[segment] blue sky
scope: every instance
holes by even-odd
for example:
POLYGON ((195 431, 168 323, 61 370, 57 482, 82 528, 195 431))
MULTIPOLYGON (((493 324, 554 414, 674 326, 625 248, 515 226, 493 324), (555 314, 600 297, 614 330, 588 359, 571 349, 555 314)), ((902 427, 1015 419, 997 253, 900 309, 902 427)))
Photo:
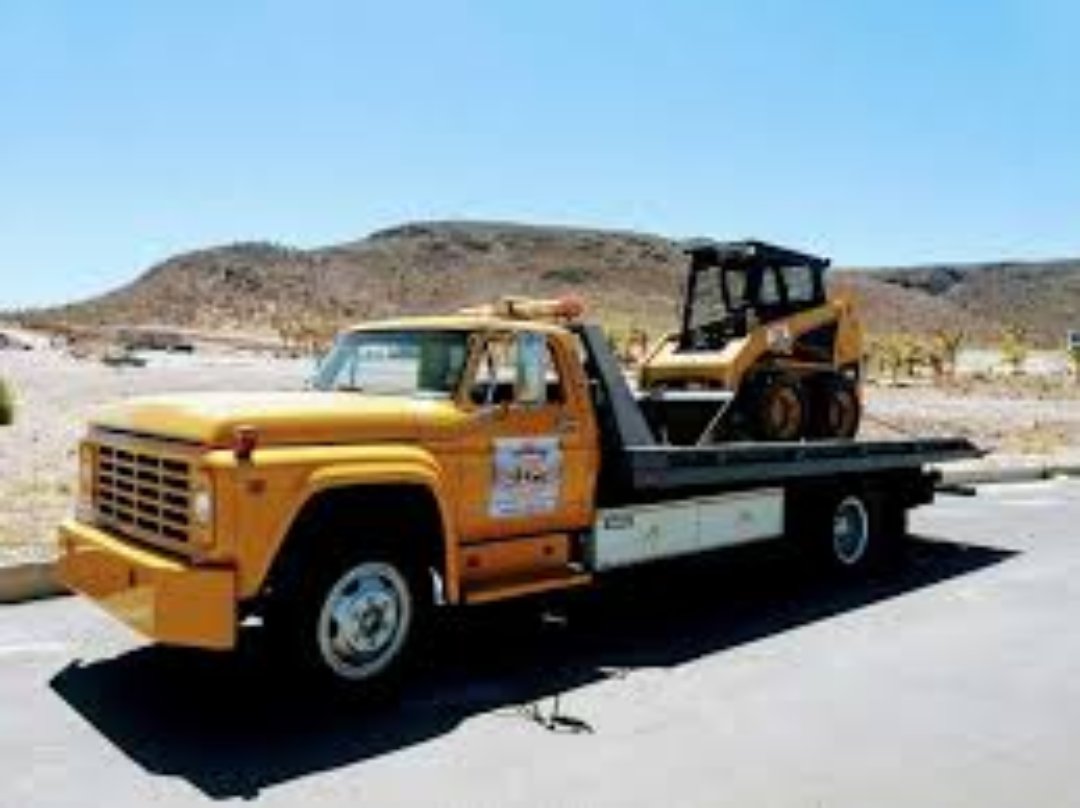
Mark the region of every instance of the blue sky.
POLYGON ((65 300, 115 287, 173 252, 224 242, 261 238, 309 247, 360 237, 370 230, 417 218, 495 218, 641 229, 673 235, 762 236, 830 253, 845 265, 1080 254, 1080 5, 1068 2, 929 2, 612 1, 474 2, 276 2, 193 0, 175 3, 0 0, 0 307, 65 300))

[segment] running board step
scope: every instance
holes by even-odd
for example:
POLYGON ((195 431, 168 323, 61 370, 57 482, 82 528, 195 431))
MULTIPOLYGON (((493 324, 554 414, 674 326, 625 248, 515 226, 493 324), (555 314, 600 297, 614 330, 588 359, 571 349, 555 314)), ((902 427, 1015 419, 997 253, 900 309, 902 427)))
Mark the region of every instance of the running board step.
POLYGON ((464 598, 466 603, 485 603, 525 595, 534 594, 585 585, 592 581, 592 575, 571 567, 561 569, 549 570, 539 575, 535 574, 528 575, 520 574, 490 579, 465 585, 464 598))

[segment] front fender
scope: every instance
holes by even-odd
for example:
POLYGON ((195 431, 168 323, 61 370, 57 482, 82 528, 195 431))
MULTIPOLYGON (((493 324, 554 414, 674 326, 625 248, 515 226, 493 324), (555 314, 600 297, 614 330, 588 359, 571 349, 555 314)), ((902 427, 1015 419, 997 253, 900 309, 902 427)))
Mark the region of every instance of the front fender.
MULTIPOLYGON (((418 446, 368 446, 364 447, 317 447, 260 449, 245 476, 260 479, 265 487, 262 508, 255 502, 241 507, 237 518, 242 527, 238 550, 245 559, 241 566, 240 595, 247 598, 258 592, 302 510, 313 498, 327 491, 361 486, 414 485, 428 491, 436 504, 442 525, 442 546, 447 600, 456 603, 458 579, 455 524, 443 468, 432 454, 418 446)), ((241 486, 250 495, 250 484, 241 486)))

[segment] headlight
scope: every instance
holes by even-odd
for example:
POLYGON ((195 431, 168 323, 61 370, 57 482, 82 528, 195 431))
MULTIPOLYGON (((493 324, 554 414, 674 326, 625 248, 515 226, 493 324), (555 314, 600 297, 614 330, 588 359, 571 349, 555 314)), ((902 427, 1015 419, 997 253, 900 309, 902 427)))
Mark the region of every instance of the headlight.
POLYGON ((200 487, 196 489, 193 495, 191 503, 191 508, 192 518, 198 526, 205 528, 210 526, 213 518, 213 497, 211 489, 209 487, 208 482, 204 482, 200 487))

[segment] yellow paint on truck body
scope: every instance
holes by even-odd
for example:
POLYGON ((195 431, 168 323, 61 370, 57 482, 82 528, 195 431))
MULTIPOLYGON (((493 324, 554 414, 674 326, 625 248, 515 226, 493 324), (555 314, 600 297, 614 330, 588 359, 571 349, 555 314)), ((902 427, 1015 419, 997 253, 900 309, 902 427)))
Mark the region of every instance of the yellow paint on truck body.
MULTIPOLYGON (((62 581, 149 637, 167 643, 214 648, 231 647, 238 615, 263 592, 273 567, 305 506, 326 492, 357 488, 405 487, 431 499, 439 516, 440 557, 436 561, 447 602, 466 602, 463 554, 475 542, 523 540, 523 553, 499 555, 500 560, 536 558, 537 575, 549 575, 554 545, 529 542, 534 536, 569 536, 587 528, 595 517, 594 490, 600 459, 597 427, 574 336, 568 330, 544 323, 474 316, 395 320, 362 326, 354 331, 457 330, 468 333, 470 357, 459 389, 448 399, 367 395, 355 392, 213 393, 143 397, 109 406, 94 419, 81 451, 92 470, 83 476, 82 498, 92 503, 82 518, 59 527, 62 581), (479 352, 487 342, 512 338, 527 331, 546 341, 562 384, 563 400, 543 405, 479 405, 470 394, 469 382, 480 366, 479 352), (498 484, 495 460, 502 444, 532 440, 556 440, 561 466, 558 500, 545 512, 495 513, 491 493, 498 484), (258 444, 249 460, 238 459, 232 447, 238 428, 254 430, 258 444), (199 489, 212 493, 212 511, 205 526, 194 525, 199 489), (191 531, 181 536, 178 526, 186 519, 191 531)), ((513 572, 526 580, 529 572, 514 561, 513 572)), ((565 561, 566 541, 560 539, 557 558, 565 561)))
POLYGON ((92 600, 118 619, 147 636, 166 643, 221 649, 232 648, 236 636, 236 605, 234 575, 232 569, 203 566, 196 568, 158 552, 139 548, 95 528, 68 519, 60 527, 61 554, 57 575, 62 584, 92 600))

